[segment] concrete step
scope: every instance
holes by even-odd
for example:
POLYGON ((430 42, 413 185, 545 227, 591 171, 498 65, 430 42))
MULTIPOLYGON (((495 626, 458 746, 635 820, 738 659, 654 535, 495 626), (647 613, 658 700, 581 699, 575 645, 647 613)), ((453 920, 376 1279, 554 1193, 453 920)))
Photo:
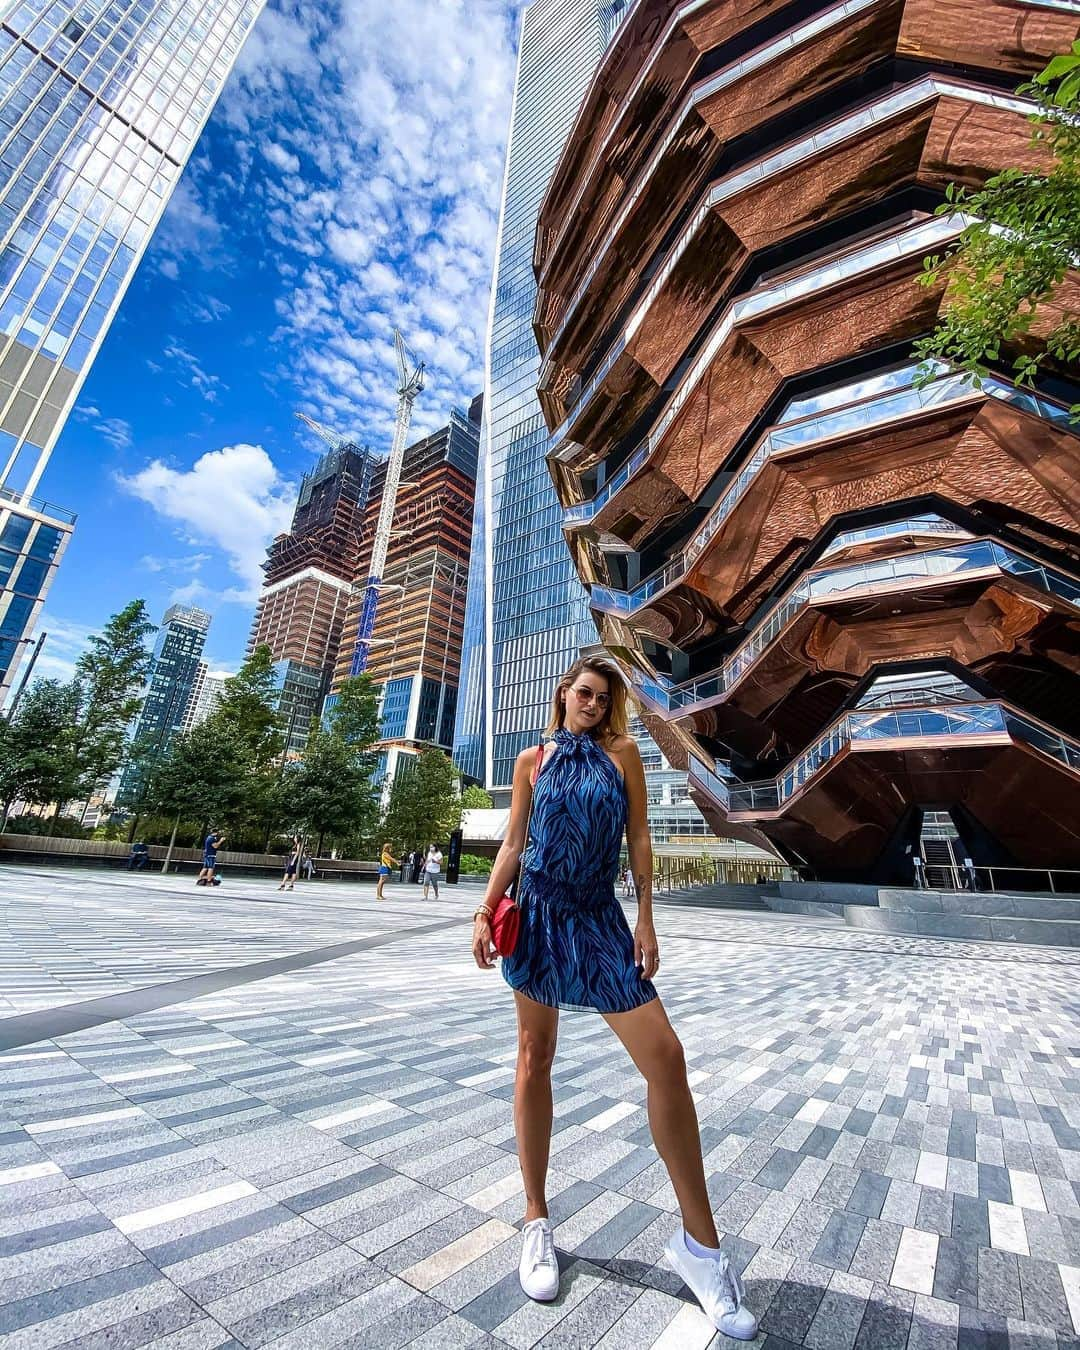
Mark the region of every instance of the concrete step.
POLYGON ((1080 922, 1080 899, 1018 893, 989 893, 882 888, 878 894, 881 908, 899 912, 1015 918, 1080 922))
POLYGON ((768 908, 762 897, 763 887, 731 883, 722 883, 655 893, 655 900, 659 903, 676 903, 686 905, 722 909, 763 911, 768 908))
POLYGON ((854 905, 844 906, 845 921, 848 926, 872 931, 928 937, 963 938, 1023 944, 1048 945, 1080 948, 1080 922, 1064 919, 1045 919, 1025 917, 1003 917, 994 915, 933 912, 854 905))

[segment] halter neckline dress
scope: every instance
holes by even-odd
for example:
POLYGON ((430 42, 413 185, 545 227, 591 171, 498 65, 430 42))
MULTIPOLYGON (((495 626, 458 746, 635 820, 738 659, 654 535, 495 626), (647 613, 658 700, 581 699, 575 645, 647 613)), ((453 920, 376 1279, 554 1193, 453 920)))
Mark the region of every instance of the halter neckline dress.
POLYGON ((633 937, 614 891, 627 808, 624 779, 613 761, 589 732, 575 734, 562 727, 554 733, 555 751, 546 755, 534 788, 529 843, 525 853, 520 895, 521 923, 515 952, 501 961, 502 974, 509 985, 529 999, 553 1007, 615 1013, 629 1011, 656 998, 658 993, 634 962, 633 937))

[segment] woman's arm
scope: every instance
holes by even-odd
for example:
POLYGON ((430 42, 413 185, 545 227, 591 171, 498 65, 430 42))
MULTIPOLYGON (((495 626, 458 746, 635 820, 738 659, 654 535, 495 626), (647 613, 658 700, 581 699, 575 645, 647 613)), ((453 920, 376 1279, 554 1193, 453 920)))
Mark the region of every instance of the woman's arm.
POLYGON ((614 750, 623 769, 627 798, 627 819, 626 832, 629 860, 638 902, 638 916, 634 934, 635 962, 642 967, 642 978, 652 978, 659 966, 658 944, 653 925, 652 900, 653 858, 647 815, 647 793, 643 766, 636 742, 627 736, 614 750))
MULTIPOLYGON (((532 776, 537 760, 536 748, 531 748, 519 754, 516 760, 513 781, 510 814, 506 834, 496 857, 485 892, 484 906, 493 911, 498 899, 507 892, 518 873, 521 854, 525 844, 532 799, 532 776)), ((490 921, 478 911, 474 925, 473 954, 480 968, 493 968, 495 955, 490 921)))

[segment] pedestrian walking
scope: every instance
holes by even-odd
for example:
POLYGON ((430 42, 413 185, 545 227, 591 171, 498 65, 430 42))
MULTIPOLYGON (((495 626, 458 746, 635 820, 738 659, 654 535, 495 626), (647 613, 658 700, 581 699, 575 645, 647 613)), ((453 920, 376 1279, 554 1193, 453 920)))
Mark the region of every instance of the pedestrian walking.
POLYGON ((390 842, 385 842, 382 846, 376 891, 376 899, 381 901, 385 898, 383 892, 386 879, 391 875, 391 870, 399 865, 399 861, 392 856, 390 842))
POLYGON ((429 897, 429 887, 433 888, 435 900, 439 898, 439 883, 443 854, 433 842, 429 847, 423 865, 423 897, 426 901, 429 897))
POLYGON ((225 842, 225 835, 218 832, 215 828, 211 828, 204 841, 202 866, 196 881, 196 885, 213 885, 217 863, 217 855, 219 850, 225 842))
POLYGON ((480 968, 493 968, 496 954, 492 918, 498 900, 519 875, 520 927, 512 953, 502 958, 502 975, 514 992, 518 1026, 514 1113, 518 1157, 524 1183, 525 1209, 519 1281, 528 1298, 549 1302, 559 1295, 559 1272, 545 1194, 553 1115, 551 1076, 560 1008, 595 1009, 605 1018, 646 1080, 649 1123, 656 1148, 667 1169, 683 1217, 665 1252, 717 1330, 747 1341, 757 1335, 756 1319, 743 1302, 743 1283, 719 1245, 706 1184, 696 1111, 688 1083, 684 1053, 651 980, 661 964, 652 915, 652 852, 647 820, 644 772, 636 743, 628 734, 627 694, 620 672, 609 662, 591 657, 578 660, 558 682, 545 739, 516 758, 509 826, 474 921, 473 956, 480 968), (638 899, 637 921, 632 935, 614 887, 624 828, 638 899))
POLYGON ((301 866, 301 871, 303 872, 305 879, 310 881, 313 877, 315 871, 314 862, 310 855, 305 852, 302 859, 301 866))
POLYGON ((622 877, 623 885, 623 898, 632 898, 634 891, 634 882, 632 869, 628 866, 625 870, 622 877))
POLYGON ((297 874, 303 854, 303 839, 294 834, 291 847, 286 857, 284 875, 278 890, 293 890, 297 874))
POLYGON ((920 854, 916 853, 912 857, 913 869, 914 889, 922 890, 925 886, 923 860, 920 854))
POLYGON ((424 856, 418 848, 411 851, 409 855, 409 860, 407 880, 412 883, 418 883, 422 882, 422 876, 424 856))

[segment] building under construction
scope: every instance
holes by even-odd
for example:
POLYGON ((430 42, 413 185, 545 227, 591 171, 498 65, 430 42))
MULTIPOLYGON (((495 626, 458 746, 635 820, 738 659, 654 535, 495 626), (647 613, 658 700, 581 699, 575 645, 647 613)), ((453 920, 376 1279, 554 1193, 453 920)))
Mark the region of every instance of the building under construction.
POLYGON ((267 644, 277 665, 283 712, 289 723, 289 749, 295 751, 303 746, 312 717, 318 713, 335 667, 360 556, 375 457, 364 447, 328 436, 333 446, 303 479, 290 531, 274 538, 263 566, 267 579, 260 595, 248 645, 249 654, 258 645, 267 644))
MULTIPOLYGON (((383 687, 381 734, 387 743, 389 776, 394 776, 400 750, 433 743, 449 752, 452 747, 460 668, 482 400, 477 396, 466 414, 452 409, 448 424, 406 449, 366 672, 383 687)), ((353 574, 356 582, 341 637, 334 679, 335 687, 349 675, 354 655, 377 518, 382 501, 386 463, 374 467, 359 558, 353 574)))

